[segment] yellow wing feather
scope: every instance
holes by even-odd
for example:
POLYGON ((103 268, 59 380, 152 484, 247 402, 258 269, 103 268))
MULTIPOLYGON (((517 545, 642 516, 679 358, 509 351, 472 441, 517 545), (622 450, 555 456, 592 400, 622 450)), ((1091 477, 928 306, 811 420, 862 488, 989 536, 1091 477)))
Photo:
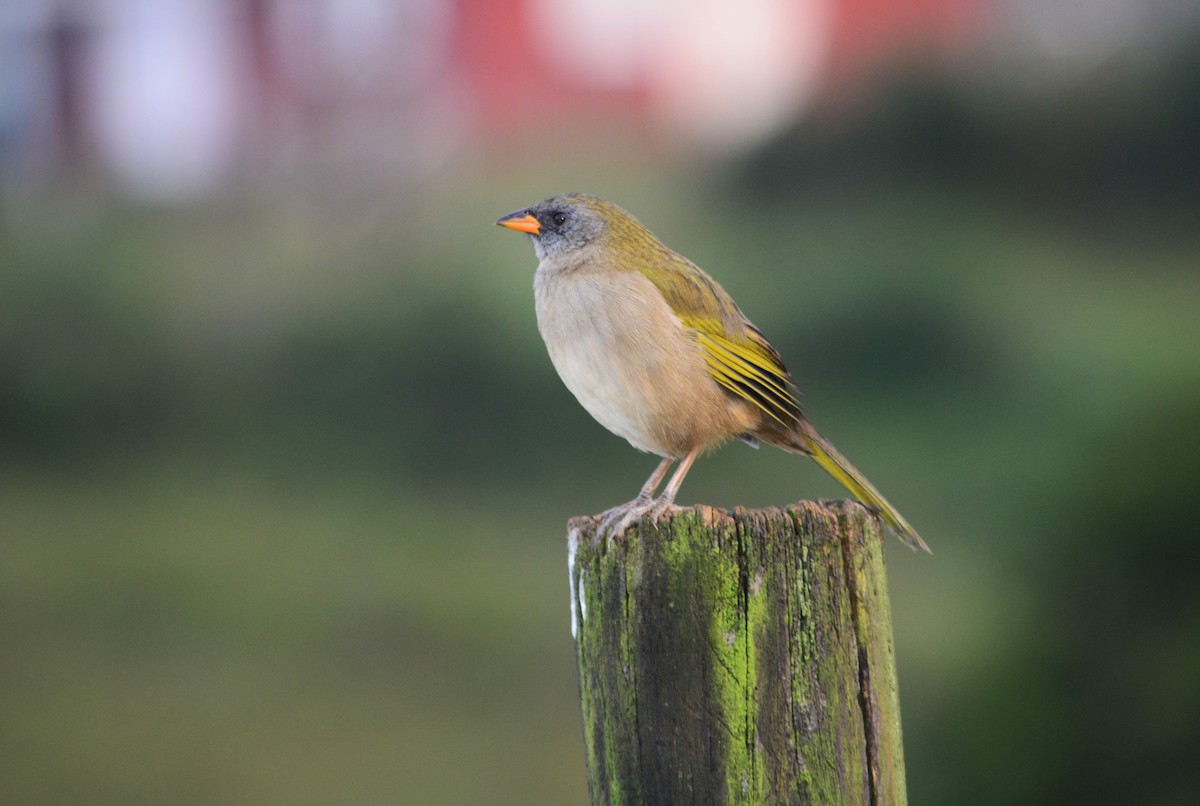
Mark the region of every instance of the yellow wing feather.
POLYGON ((782 426, 787 427, 794 423, 799 413, 799 403, 789 389, 789 383, 786 371, 781 365, 771 365, 769 357, 756 349, 756 343, 738 344, 720 335, 697 330, 697 342, 704 350, 709 373, 720 385, 733 393, 753 403, 782 426))
POLYGON ((730 296, 716 281, 688 260, 657 243, 639 242, 639 257, 632 262, 640 267, 640 272, 655 285, 682 323, 696 334, 698 345, 703 349, 709 373, 714 380, 732 394, 751 402, 788 432, 800 416, 799 403, 792 391, 790 376, 779 355, 760 332, 747 320, 730 296))

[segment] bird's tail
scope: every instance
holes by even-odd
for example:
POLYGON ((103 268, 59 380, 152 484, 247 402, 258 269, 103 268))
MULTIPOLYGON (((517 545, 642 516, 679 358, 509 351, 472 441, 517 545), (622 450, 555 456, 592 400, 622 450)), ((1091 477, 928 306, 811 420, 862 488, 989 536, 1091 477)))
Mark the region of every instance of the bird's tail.
POLYGON ((795 446, 812 457, 817 463, 860 501, 878 513, 894 530, 898 538, 915 551, 919 548, 931 553, 930 549, 913 528, 851 462, 845 457, 809 423, 802 419, 797 435, 799 444, 795 446))

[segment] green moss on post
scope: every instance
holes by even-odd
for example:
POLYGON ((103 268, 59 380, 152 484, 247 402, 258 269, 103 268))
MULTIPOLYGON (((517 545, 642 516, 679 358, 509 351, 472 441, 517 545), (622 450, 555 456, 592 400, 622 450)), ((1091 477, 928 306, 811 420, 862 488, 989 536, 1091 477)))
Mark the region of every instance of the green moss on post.
POLYGON ((786 509, 726 512, 698 505, 656 525, 644 523, 610 545, 595 540, 596 518, 580 517, 569 522, 573 628, 576 635, 590 796, 593 804, 858 804, 884 806, 906 803, 898 696, 879 523, 861 506, 844 502, 802 502, 786 509))

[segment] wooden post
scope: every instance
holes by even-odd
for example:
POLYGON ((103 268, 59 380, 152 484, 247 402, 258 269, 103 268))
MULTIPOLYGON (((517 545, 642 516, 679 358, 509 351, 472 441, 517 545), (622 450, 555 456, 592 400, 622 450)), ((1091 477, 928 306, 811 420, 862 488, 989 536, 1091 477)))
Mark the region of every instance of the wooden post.
POLYGON ((865 508, 849 502, 803 502, 785 509, 725 512, 698 505, 656 525, 645 523, 609 544, 595 541, 596 517, 576 517, 569 522, 572 622, 576 642, 591 804, 846 804, 889 806, 907 803, 890 613, 879 523, 865 508))

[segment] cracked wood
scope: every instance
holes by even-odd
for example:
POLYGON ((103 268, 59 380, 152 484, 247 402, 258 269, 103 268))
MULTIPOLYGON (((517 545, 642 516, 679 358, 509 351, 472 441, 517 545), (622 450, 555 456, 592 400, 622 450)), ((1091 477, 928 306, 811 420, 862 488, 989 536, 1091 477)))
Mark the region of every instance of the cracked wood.
POLYGON ((700 505, 657 524, 642 524, 612 543, 595 542, 596 518, 573 518, 569 526, 574 546, 571 595, 578 615, 577 648, 590 796, 592 804, 849 804, 892 806, 906 803, 898 698, 882 543, 877 519, 853 502, 804 502, 782 509, 720 511, 700 505))

